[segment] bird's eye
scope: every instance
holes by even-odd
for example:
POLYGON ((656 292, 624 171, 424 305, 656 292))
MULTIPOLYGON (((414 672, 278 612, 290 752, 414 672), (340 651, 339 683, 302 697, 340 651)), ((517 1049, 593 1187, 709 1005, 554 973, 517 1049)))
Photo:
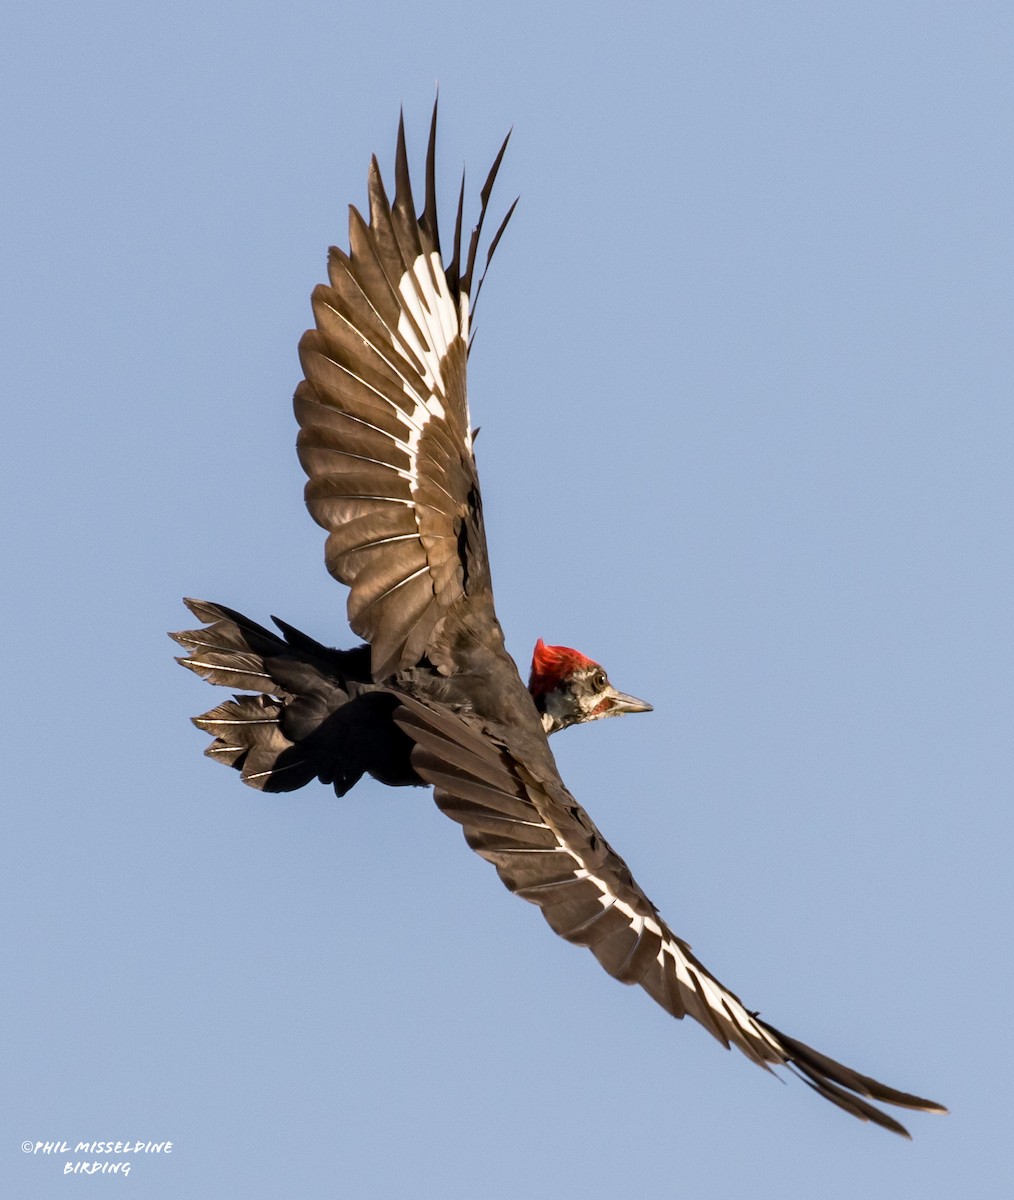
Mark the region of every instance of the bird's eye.
POLYGON ((608 685, 608 681, 604 672, 600 670, 595 672, 592 678, 592 683, 596 690, 602 690, 608 685))

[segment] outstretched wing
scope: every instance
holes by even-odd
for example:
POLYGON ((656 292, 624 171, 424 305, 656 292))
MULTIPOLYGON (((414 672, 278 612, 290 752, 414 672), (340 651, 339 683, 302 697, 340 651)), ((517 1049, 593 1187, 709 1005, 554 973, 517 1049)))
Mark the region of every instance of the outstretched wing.
MULTIPOLYGON (((427 156, 425 206, 417 216, 412 198, 403 122, 399 126, 394 204, 390 204, 374 157, 369 174, 369 224, 354 207, 350 211, 350 250, 330 249, 329 284, 316 287, 312 299, 316 326, 301 338, 300 355, 305 378, 296 390, 294 405, 299 426, 298 453, 307 475, 306 502, 313 518, 328 531, 326 561, 329 572, 351 588, 347 616, 354 631, 371 643, 373 675, 378 679, 415 664, 432 646, 440 624, 452 609, 484 607, 493 621, 490 579, 466 388, 466 371, 477 252, 492 186, 506 147, 506 139, 483 186, 479 219, 462 258, 462 186, 450 265, 445 266, 440 251, 435 192, 435 106, 427 156)), ((486 266, 513 211, 512 205, 489 245, 486 266)))
POLYGON ((906 1129, 864 1098, 925 1111, 946 1111, 939 1104, 889 1088, 778 1032, 749 1010, 698 961, 688 944, 675 935, 589 818, 555 775, 531 773, 506 744, 457 716, 406 700, 394 719, 415 743, 411 763, 421 777, 434 786, 436 802, 444 813, 462 825, 467 843, 495 867, 509 890, 540 907, 551 928, 567 940, 588 947, 608 973, 622 982, 639 985, 674 1017, 692 1016, 727 1047, 734 1045, 761 1067, 790 1066, 824 1097, 856 1116, 906 1136, 906 1129))

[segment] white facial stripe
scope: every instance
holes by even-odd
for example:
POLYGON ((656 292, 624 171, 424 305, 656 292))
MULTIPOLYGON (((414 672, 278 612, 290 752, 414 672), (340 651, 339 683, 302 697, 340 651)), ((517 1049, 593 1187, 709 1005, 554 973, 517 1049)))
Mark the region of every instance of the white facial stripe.
MULTIPOLYGON (((785 1052, 776 1039, 765 1031, 733 996, 689 962, 675 940, 664 939, 656 960, 664 970, 666 954, 671 957, 676 975, 684 987, 698 992, 713 1011, 723 1018, 732 1018, 747 1035, 766 1041, 782 1058, 785 1052)), ((562 841, 557 833, 560 846, 579 866, 573 872, 577 879, 588 879, 601 893, 599 898, 604 908, 615 907, 628 918, 632 931, 639 936, 644 929, 664 938, 662 928, 652 917, 639 914, 629 905, 615 896, 607 884, 587 869, 579 855, 562 841)))

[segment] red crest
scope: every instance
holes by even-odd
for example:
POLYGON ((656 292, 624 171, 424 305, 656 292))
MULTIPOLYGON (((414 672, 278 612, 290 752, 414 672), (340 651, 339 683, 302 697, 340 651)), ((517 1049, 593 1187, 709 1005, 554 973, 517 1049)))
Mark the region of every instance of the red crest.
POLYGON ((576 671, 595 665, 593 661, 578 651, 568 647, 546 645, 540 637, 534 649, 529 687, 530 692, 535 696, 554 690, 561 681, 576 671))

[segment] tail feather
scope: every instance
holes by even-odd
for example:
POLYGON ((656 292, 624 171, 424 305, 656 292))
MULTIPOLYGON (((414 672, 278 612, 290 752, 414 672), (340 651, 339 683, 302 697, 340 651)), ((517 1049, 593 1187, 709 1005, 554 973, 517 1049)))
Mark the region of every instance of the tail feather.
POLYGON ((194 724, 214 738, 204 754, 240 771, 244 784, 268 792, 294 791, 320 776, 322 764, 290 732, 286 725, 295 724, 305 738, 333 711, 348 702, 347 681, 332 674, 336 654, 287 626, 281 627, 291 642, 226 606, 188 599, 184 603, 207 627, 169 635, 191 653, 176 660, 210 683, 259 693, 255 695, 238 695, 193 719, 194 724), (297 708, 300 720, 287 721, 286 711, 297 708))
POLYGON ((390 720, 393 698, 378 693, 370 677, 369 646, 343 651, 327 647, 274 617, 281 636, 225 606, 189 599, 184 602, 205 628, 169 634, 190 653, 176 660, 210 683, 256 694, 235 696, 194 719, 194 724, 214 737, 205 754, 238 770, 247 785, 268 792, 292 791, 318 778, 343 796, 365 772, 394 785, 420 782, 410 766, 408 741, 390 720))
POLYGON ((279 726, 284 704, 265 695, 235 697, 193 719, 193 723, 215 738, 205 751, 206 756, 240 770, 243 781, 248 785, 267 792, 295 791, 318 776, 318 766, 293 742, 286 737, 279 726))
POLYGON ((286 654, 288 647, 283 639, 231 609, 201 601, 185 599, 186 606, 208 627, 202 629, 170 633, 173 639, 190 650, 190 656, 176 660, 212 684, 278 695, 284 692, 266 667, 265 659, 286 654))

